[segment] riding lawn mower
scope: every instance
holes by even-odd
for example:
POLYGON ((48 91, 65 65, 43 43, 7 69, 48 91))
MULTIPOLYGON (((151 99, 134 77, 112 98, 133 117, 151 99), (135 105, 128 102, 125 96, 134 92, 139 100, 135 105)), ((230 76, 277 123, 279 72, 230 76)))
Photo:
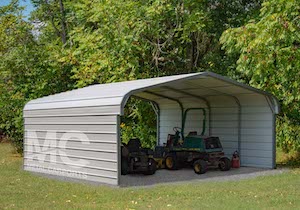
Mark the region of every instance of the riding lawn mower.
POLYGON ((156 171, 156 163, 154 159, 153 158, 153 150, 141 147, 141 143, 139 139, 137 138, 133 138, 135 139, 130 139, 127 145, 124 143, 121 147, 121 174, 124 175, 131 173, 141 173, 147 175, 151 175, 155 173, 156 171))
POLYGON ((175 170, 181 168, 190 166, 193 167, 195 173, 202 174, 206 172, 209 167, 219 167, 220 170, 225 171, 230 170, 231 166, 231 162, 229 158, 225 157, 222 146, 218 137, 212 136, 205 136, 206 122, 206 112, 204 108, 189 108, 183 113, 182 122, 182 128, 174 127, 175 134, 169 134, 166 145, 162 146, 156 146, 154 153, 153 150, 141 147, 141 143, 138 138, 130 139, 127 145, 125 143, 121 148, 121 154, 122 158, 121 167, 121 172, 123 176, 129 173, 141 173, 147 175, 151 175, 155 173, 157 168, 166 168, 170 170, 175 170), (203 120, 202 131, 199 136, 196 131, 189 132, 188 136, 184 136, 184 132, 187 115, 192 110, 202 110, 204 118, 203 120))
POLYGON ((206 112, 204 108, 190 108, 185 110, 182 120, 182 128, 176 127, 174 129, 175 134, 169 134, 168 137, 167 142, 165 146, 158 146, 155 148, 154 157, 157 162, 163 160, 165 167, 170 170, 175 170, 183 167, 192 166, 196 174, 202 174, 206 172, 208 168, 213 166, 218 167, 223 171, 230 170, 231 166, 231 162, 229 158, 225 157, 222 146, 218 137, 204 135, 205 131, 206 116, 206 112), (187 115, 191 110, 202 110, 204 117, 203 122, 202 131, 199 136, 196 131, 189 132, 188 136, 184 136, 185 123, 187 115))

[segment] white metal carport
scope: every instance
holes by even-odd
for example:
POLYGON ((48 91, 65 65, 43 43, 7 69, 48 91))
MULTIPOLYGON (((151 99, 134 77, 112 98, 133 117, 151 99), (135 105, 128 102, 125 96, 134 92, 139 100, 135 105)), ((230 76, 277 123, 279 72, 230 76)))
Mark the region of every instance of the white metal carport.
MULTIPOLYGON (((279 111, 279 104, 275 97, 268 93, 237 82, 222 76, 209 72, 198 73, 170 76, 115 83, 95 85, 33 100, 26 104, 24 108, 25 133, 24 144, 24 169, 26 170, 67 177, 71 177, 116 185, 120 185, 120 117, 123 113, 127 100, 132 96, 147 100, 152 102, 158 115, 158 144, 162 145, 166 140, 168 133, 173 133, 172 127, 181 126, 182 113, 186 108, 201 107, 206 109, 208 114, 206 135, 219 136, 226 155, 231 156, 235 150, 240 151, 242 166, 249 166, 269 168, 275 168, 276 135, 275 130, 275 116, 279 111)), ((194 112, 187 121, 185 132, 193 130, 200 131, 202 113, 194 112)))

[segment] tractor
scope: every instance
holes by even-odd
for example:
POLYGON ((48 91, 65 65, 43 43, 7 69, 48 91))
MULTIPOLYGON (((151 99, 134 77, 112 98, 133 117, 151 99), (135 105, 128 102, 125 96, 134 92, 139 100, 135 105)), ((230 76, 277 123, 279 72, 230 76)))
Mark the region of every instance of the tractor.
POLYGON ((169 134, 168 137, 167 142, 165 146, 156 146, 154 156, 156 160, 160 158, 164 160, 165 167, 170 170, 175 170, 184 167, 188 166, 192 166, 196 174, 202 174, 206 172, 208 167, 214 166, 216 167, 218 166, 220 170, 225 171, 230 170, 231 166, 231 162, 229 158, 225 157, 222 146, 218 137, 204 135, 205 131, 206 116, 206 112, 204 108, 190 108, 185 110, 183 114, 182 121, 182 128, 174 127, 175 134, 169 134), (187 115, 191 110, 202 110, 204 116, 202 130, 202 132, 199 136, 196 131, 189 132, 188 136, 184 136, 184 132, 187 115))

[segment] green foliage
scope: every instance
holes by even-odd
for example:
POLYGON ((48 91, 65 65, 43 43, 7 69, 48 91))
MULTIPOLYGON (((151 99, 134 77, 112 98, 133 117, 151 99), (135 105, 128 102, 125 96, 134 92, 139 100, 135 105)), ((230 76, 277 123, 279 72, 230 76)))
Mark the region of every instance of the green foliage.
MULTIPOLYGON (((35 8, 31 15, 30 21, 34 21, 37 33, 32 33, 33 24, 22 19, 22 8, 18 6, 18 1, 14 0, 11 4, 0 8, 0 129, 13 140, 18 148, 22 151, 23 129, 22 108, 27 101, 35 98, 97 83, 105 83, 208 70, 227 75, 271 92, 279 98, 282 105, 282 114, 278 119, 278 145, 286 150, 299 149, 299 90, 299 6, 296 0, 265 1, 261 9, 261 0, 200 0, 186 0, 182 1, 168 0, 126 0, 122 1, 108 0, 32 0, 35 8), (222 34, 221 41, 227 53, 221 49, 219 39, 222 34)), ((154 146, 156 133, 156 118, 151 106, 147 103, 131 99, 126 109, 123 119, 122 137, 126 143, 131 137, 141 137, 146 147, 154 146)))
POLYGON ((69 42, 70 48, 66 50, 66 56, 60 61, 73 64, 73 77, 77 82, 77 86, 81 87, 95 83, 102 83, 165 75, 207 70, 219 71, 228 68, 219 61, 225 59, 218 42, 219 37, 225 28, 231 26, 238 26, 249 18, 259 6, 260 1, 254 1, 250 3, 246 1, 233 1, 230 5, 223 1, 213 1, 209 0, 203 1, 189 0, 183 1, 163 0, 145 1, 141 0, 137 1, 129 0, 124 1, 104 0, 97 0, 93 1, 78 1, 66 2, 67 11, 77 11, 67 13, 67 20, 69 26, 69 42), (224 14, 224 8, 229 10, 224 14))
POLYGON ((71 88, 70 75, 67 67, 59 64, 56 60, 55 53, 61 51, 57 47, 49 44, 43 44, 36 40, 31 31, 33 26, 29 23, 24 21, 21 14, 22 10, 16 2, 1 8, 0 13, 0 41, 0 70, 0 127, 6 135, 10 137, 19 152, 23 150, 23 108, 26 102, 32 99, 59 92, 64 91, 71 88))
POLYGON ((70 41, 72 45, 66 57, 62 58, 62 62, 72 63, 73 67, 72 71, 74 74, 73 78, 77 81, 77 86, 80 87, 95 83, 102 83, 135 79, 150 76, 145 67, 142 71, 139 61, 143 58, 143 51, 147 50, 147 45, 141 44, 138 39, 140 34, 144 29, 144 24, 140 23, 139 17, 141 17, 143 12, 143 8, 141 3, 133 1, 127 1, 123 2, 110 0, 106 1, 102 1, 98 0, 93 2, 86 1, 75 3, 70 6, 78 12, 70 15, 69 19, 75 20, 74 27, 70 32, 70 41))
POLYGON ((298 151, 291 151, 288 153, 279 148, 278 147, 276 154, 276 161, 277 165, 282 166, 286 166, 294 168, 300 168, 300 152, 298 151))
POLYGON ((277 133, 277 146, 281 148, 284 152, 288 153, 290 151, 296 151, 300 152, 300 124, 292 118, 288 118, 285 114, 284 116, 280 116, 278 117, 277 128, 276 127, 277 133))
POLYGON ((24 94, 28 88, 28 77, 30 77, 30 72, 31 63, 27 63, 27 60, 31 49, 26 47, 31 44, 33 38, 29 32, 30 28, 29 24, 28 24, 22 20, 21 9, 16 3, 12 3, 7 6, 1 7, 0 14, 0 57, 1 55, 0 64, 0 109, 0 128, 8 135, 13 138, 16 146, 21 150, 22 146, 23 133, 22 124, 22 109, 25 102, 24 94), (21 58, 20 55, 24 55, 21 58))
POLYGON ((122 141, 126 144, 132 138, 139 138, 141 141, 143 147, 153 148, 156 144, 157 139, 156 138, 156 124, 157 120, 156 115, 151 105, 147 102, 143 101, 133 98, 131 98, 127 103, 124 116, 122 119, 121 127, 121 131, 122 141))
MULTIPOLYGON (((90 84, 112 82, 198 71, 207 70, 224 73, 227 68, 227 63, 219 60, 226 60, 218 42, 219 37, 225 28, 229 26, 238 26, 246 21, 259 6, 261 1, 255 1, 251 3, 247 1, 233 1, 231 5, 223 1, 203 1, 189 0, 183 1, 163 0, 145 1, 141 0, 137 1, 129 0, 124 1, 104 0, 97 0, 93 1, 66 1, 66 11, 77 11, 67 13, 67 20, 69 26, 69 48, 65 49, 65 56, 58 60, 65 64, 71 64, 73 76, 77 87, 83 87, 90 84), (228 10, 226 14, 224 8, 228 10)), ((132 104, 133 110, 129 106, 124 119, 125 125, 122 130, 122 136, 125 143, 132 137, 139 137, 148 146, 153 146, 155 142, 155 115, 150 111, 149 106, 145 106, 135 100, 132 104), (150 113, 147 117, 141 113, 150 113)))
POLYGON ((241 27, 230 29, 224 32, 221 38, 221 41, 228 54, 239 54, 236 71, 244 80, 248 81, 253 86, 270 92, 278 97, 282 106, 282 110, 281 115, 278 119, 277 132, 278 130, 278 145, 282 147, 286 152, 291 149, 300 150, 300 117, 299 113, 300 107, 300 96, 299 92, 300 84, 300 73, 299 75, 300 59, 300 3, 296 0, 269 0, 264 2, 258 18, 241 27))

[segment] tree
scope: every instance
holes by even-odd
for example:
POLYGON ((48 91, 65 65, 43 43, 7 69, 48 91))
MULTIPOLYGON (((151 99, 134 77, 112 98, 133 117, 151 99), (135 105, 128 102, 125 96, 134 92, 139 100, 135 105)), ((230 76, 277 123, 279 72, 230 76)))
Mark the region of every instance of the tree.
POLYGON ((47 38, 54 39, 58 37, 60 38, 62 44, 66 44, 67 43, 67 39, 68 29, 66 19, 66 12, 64 2, 63 0, 32 0, 33 5, 37 8, 33 11, 31 15, 31 19, 37 21, 37 20, 44 23, 44 28, 43 32, 47 34, 47 38))
MULTIPOLYGON (((4 129, 5 133, 22 145, 22 109, 26 101, 39 97, 93 84, 129 80, 200 71, 213 71, 224 75, 239 76, 238 71, 233 71, 236 67, 236 60, 239 56, 238 52, 226 55, 220 46, 219 39, 224 30, 230 27, 239 27, 258 14, 261 4, 261 0, 157 0, 125 0, 121 1, 111 0, 32 0, 35 9, 31 14, 30 22, 40 23, 38 33, 32 34, 32 24, 22 19, 22 10, 15 1, 7 7, 1 7, 0 46, 0 84, 1 88, 0 103, 1 108, 0 129, 4 129)), ((150 113, 152 107, 137 100, 130 100, 126 112, 128 117, 123 119, 125 124, 125 134, 129 138, 132 133, 137 133, 145 139, 151 139, 146 143, 149 147, 155 139, 155 116, 142 116, 143 112, 150 113)))
POLYGON ((57 51, 55 46, 42 43, 32 34, 32 25, 23 20, 22 13, 23 8, 18 6, 18 2, 16 0, 7 6, 0 7, 0 84, 0 128, 12 140, 18 151, 22 152, 23 146, 23 108, 26 102, 32 99, 59 92, 65 91, 73 87, 70 76, 66 70, 68 68, 58 63, 54 53, 52 53, 57 51))
MULTIPOLYGON (((188 0, 183 1, 163 0, 146 1, 142 0, 128 0, 124 1, 104 0, 87 1, 66 2, 67 22, 73 27, 69 27, 69 48, 64 48, 65 56, 59 60, 63 63, 72 65, 72 78, 76 80, 77 87, 83 87, 91 84, 112 82, 184 73, 207 70, 216 71, 226 75, 227 66, 221 61, 226 59, 220 47, 218 40, 224 29, 230 26, 238 26, 246 21, 260 6, 260 1, 230 1, 232 2, 208 0, 204 1, 188 0), (224 9, 229 10, 225 14, 224 9)), ((147 111, 148 114, 152 107, 133 101, 128 108, 128 119, 123 119, 126 124, 124 128, 133 127, 132 134, 137 132, 142 136, 148 136, 152 139, 155 128, 155 116, 150 117, 153 121, 143 118, 141 113, 147 111)), ((128 128, 127 136, 130 136, 128 128)))
POLYGON ((241 27, 229 29, 222 34, 221 42, 229 55, 238 54, 237 69, 233 74, 237 74, 252 85, 270 92, 278 97, 282 105, 282 109, 277 126, 278 143, 286 152, 291 149, 300 150, 300 94, 299 96, 300 85, 300 3, 296 0, 268 0, 263 3, 262 8, 258 17, 241 27))
POLYGON ((33 41, 33 37, 31 33, 29 24, 22 20, 21 7, 19 7, 16 0, 8 5, 0 8, 0 75, 0 117, 1 115, 0 124, 0 129, 1 129, 14 140, 15 144, 18 148, 22 148, 22 113, 22 106, 24 103, 24 99, 23 94, 25 89, 27 89, 26 82, 28 74, 27 71, 30 67, 30 63, 24 63, 23 58, 28 57, 29 51, 27 47, 33 41), (24 55, 21 59, 20 55, 24 55))
MULTIPOLYGON (((72 64, 74 77, 77 81, 78 88, 90 84, 108 82, 174 74, 208 70, 226 74, 227 66, 232 60, 228 61, 220 47, 218 40, 223 31, 230 26, 237 27, 244 23, 255 14, 260 6, 261 1, 235 0, 230 1, 218 0, 207 0, 203 1, 189 0, 183 1, 163 0, 147 1, 141 0, 137 1, 130 0, 122 1, 104 0, 86 1, 65 1, 66 20, 69 37, 68 44, 71 48, 65 48, 65 57, 60 61, 72 64)), ((37 16, 51 24, 53 20, 43 16, 46 12, 44 1, 35 1, 37 6, 37 16)), ((58 1, 53 0, 51 5, 58 14, 58 1)), ((59 17, 55 22, 59 23, 59 17)))

